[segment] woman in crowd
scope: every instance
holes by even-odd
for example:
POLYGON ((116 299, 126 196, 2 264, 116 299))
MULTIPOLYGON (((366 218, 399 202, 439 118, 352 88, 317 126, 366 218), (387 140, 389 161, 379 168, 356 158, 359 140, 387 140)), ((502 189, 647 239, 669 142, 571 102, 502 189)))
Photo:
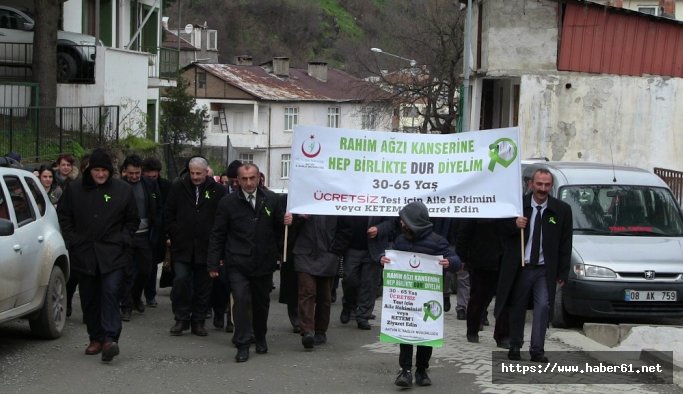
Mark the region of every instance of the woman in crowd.
POLYGON ((60 186, 54 181, 54 174, 52 169, 45 165, 41 165, 37 171, 37 175, 49 198, 51 203, 56 207, 59 199, 62 194, 62 190, 60 186))

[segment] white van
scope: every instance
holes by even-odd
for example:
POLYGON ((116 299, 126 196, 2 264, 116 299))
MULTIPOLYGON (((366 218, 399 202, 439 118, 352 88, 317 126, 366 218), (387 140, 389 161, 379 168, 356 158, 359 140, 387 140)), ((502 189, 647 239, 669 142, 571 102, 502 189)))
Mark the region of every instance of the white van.
POLYGON ((553 327, 564 327, 592 317, 627 318, 683 317, 683 215, 669 188, 659 177, 643 169, 582 162, 537 162, 523 164, 523 174, 526 180, 538 166, 549 170, 554 179, 552 195, 571 205, 573 216, 573 248, 568 282, 557 290, 554 306, 553 327))

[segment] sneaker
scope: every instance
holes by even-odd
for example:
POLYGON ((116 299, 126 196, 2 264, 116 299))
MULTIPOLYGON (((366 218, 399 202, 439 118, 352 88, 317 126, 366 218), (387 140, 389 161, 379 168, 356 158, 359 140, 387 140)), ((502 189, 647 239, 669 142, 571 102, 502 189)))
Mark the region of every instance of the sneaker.
POLYGON ((404 368, 399 374, 395 380, 395 385, 399 386, 400 387, 411 387, 412 385, 412 375, 410 370, 405 370, 404 368))
POLYGON ((315 341, 313 333, 307 332, 303 334, 302 339, 302 344, 305 349, 313 349, 315 341))
POLYGON ((431 380, 428 375, 427 376, 426 370, 422 370, 418 369, 415 374, 415 380, 417 385, 420 386, 429 386, 432 384, 431 380))
POLYGON ((315 333, 314 338, 314 343, 316 346, 324 344, 327 342, 326 333, 315 333))
POLYGON ((117 342, 107 342, 103 345, 102 349, 101 360, 104 362, 109 362, 113 360, 113 358, 119 354, 119 348, 117 342))

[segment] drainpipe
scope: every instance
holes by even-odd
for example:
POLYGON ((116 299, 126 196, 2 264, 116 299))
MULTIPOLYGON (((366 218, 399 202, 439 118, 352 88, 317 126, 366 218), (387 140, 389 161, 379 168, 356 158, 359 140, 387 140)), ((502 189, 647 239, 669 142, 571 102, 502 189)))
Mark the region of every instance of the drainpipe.
MULTIPOLYGON (((268 175, 267 179, 272 180, 271 176, 270 178, 271 173, 270 169, 271 157, 271 120, 272 108, 269 104, 268 113, 268 127, 267 148, 267 169, 268 175)), ((271 186, 272 188, 272 183, 271 186)))
POLYGON ((470 115, 469 113, 471 106, 469 102, 470 67, 471 37, 472 11, 472 0, 468 0, 466 15, 466 20, 464 36, 463 77, 463 98, 462 102, 463 104, 462 127, 461 131, 465 132, 470 130, 470 115))

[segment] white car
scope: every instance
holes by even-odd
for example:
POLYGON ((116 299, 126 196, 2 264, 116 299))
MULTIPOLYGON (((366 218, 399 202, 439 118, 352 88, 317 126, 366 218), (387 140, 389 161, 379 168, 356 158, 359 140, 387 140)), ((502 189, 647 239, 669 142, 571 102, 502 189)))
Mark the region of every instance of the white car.
MULTIPOLYGON (((33 40, 35 23, 32 17, 27 13, 12 7, 0 5, 0 62, 9 65, 31 65, 33 61, 33 40)), ((59 82, 65 82, 77 79, 82 80, 92 80, 94 76, 95 54, 97 40, 94 36, 60 30, 57 34, 57 77, 59 82)))
POLYGON ((30 172, 22 169, 0 167, 0 324, 18 318, 28 318, 32 333, 37 337, 51 339, 59 337, 65 325, 66 311, 66 281, 70 273, 69 256, 60 231, 56 212, 38 178, 30 172))

